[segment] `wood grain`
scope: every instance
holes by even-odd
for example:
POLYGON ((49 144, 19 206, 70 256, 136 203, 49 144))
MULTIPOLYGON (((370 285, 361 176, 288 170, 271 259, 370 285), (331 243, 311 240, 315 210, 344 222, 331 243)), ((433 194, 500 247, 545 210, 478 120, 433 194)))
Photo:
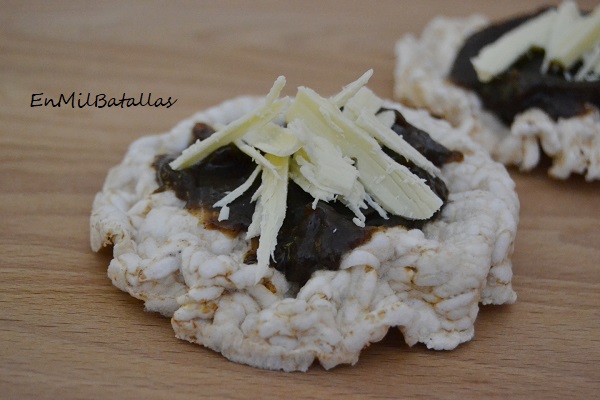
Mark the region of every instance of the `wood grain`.
MULTIPOLYGON (((541 5, 544 1, 309 1, 295 2, 261 1, 149 2, 30 2, 2 1, 0 20, 0 151, 0 274, 0 397, 9 399, 186 398, 485 398, 581 398, 594 397, 600 389, 600 182, 586 183, 580 176, 563 183, 548 179, 543 166, 529 175, 512 169, 521 203, 521 220, 514 256, 514 286, 520 298, 514 306, 483 306, 477 321, 475 339, 451 352, 432 352, 422 346, 408 347, 397 330, 364 351, 357 366, 343 366, 328 372, 317 366, 306 373, 277 373, 231 363, 216 353, 175 339, 168 320, 142 311, 142 303, 115 289, 105 276, 110 254, 93 254, 89 248, 88 220, 93 196, 100 189, 109 168, 120 161, 130 142, 146 134, 163 132, 196 111, 241 94, 265 94, 278 74, 287 76, 289 95, 296 86, 307 85, 322 93, 333 93, 371 67, 376 71, 369 86, 383 97, 392 97, 393 44, 403 33, 420 31, 429 20, 439 14, 460 16, 480 12, 496 20, 541 5), (150 92, 179 99, 172 108, 84 109, 29 107, 33 92, 56 96, 74 91, 112 94, 150 92)), ((591 8, 597 1, 581 1, 580 6, 591 8)))

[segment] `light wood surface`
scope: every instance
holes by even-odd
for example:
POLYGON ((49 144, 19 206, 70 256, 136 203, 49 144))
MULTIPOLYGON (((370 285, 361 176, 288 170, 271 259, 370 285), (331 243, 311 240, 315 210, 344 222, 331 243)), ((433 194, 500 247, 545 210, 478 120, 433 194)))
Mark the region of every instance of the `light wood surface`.
MULTIPOLYGON (((528 175, 512 169, 521 203, 521 220, 514 256, 514 287, 519 297, 516 305, 481 307, 474 339, 451 352, 433 352, 420 345, 409 348, 396 330, 364 351, 358 364, 326 371, 317 366, 306 373, 269 372, 233 363, 210 350, 175 339, 168 319, 142 311, 142 303, 113 287, 105 274, 111 256, 90 251, 88 223, 92 198, 101 187, 109 168, 120 161, 129 143, 144 135, 163 132, 194 112, 241 94, 265 94, 278 74, 287 76, 289 95, 301 84, 330 95, 371 67, 376 71, 369 86, 382 97, 392 97, 393 43, 406 32, 419 33, 429 20, 439 14, 462 16, 478 12, 497 19, 537 7, 543 1, 310 1, 119 2, 0 2, 0 258, 0 399, 270 398, 594 398, 600 391, 600 182, 586 183, 580 176, 563 183, 548 179, 542 167, 528 175), (53 97, 74 92, 116 94, 141 92, 179 99, 171 109, 143 107, 120 109, 30 107, 32 94, 42 92, 53 97)), ((598 3, 594 0, 579 3, 589 8, 598 3)))

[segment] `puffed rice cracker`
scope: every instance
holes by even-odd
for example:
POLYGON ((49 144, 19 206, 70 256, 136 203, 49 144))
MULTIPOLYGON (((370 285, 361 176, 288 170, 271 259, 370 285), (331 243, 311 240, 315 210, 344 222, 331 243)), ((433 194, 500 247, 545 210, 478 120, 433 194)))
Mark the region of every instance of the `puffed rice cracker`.
POLYGON ((230 360, 262 368, 289 371, 305 371, 316 359, 327 369, 343 363, 355 364, 363 347, 383 338, 390 327, 398 327, 409 345, 424 343, 428 348, 449 350, 472 338, 479 304, 508 304, 517 300, 512 287, 511 257, 518 223, 519 204, 513 182, 502 165, 495 162, 461 130, 420 111, 389 102, 387 106, 399 109, 410 123, 426 131, 440 143, 464 153, 464 161, 445 165, 440 172, 450 191, 448 202, 437 220, 427 223, 422 231, 396 227, 380 231, 368 242, 344 256, 339 271, 317 271, 301 289, 287 282, 281 273, 271 267, 260 284, 254 284, 254 265, 243 265, 243 257, 251 244, 241 237, 233 238, 217 230, 205 229, 194 214, 189 213, 171 191, 154 192, 158 188, 152 163, 157 154, 181 152, 189 143, 192 127, 198 122, 224 125, 256 107, 260 98, 240 97, 199 113, 180 123, 168 133, 141 138, 131 145, 121 164, 110 170, 101 192, 95 196, 90 223, 92 250, 112 245, 114 257, 107 272, 115 286, 144 301, 146 309, 170 317, 177 338, 201 344, 221 353, 230 360))

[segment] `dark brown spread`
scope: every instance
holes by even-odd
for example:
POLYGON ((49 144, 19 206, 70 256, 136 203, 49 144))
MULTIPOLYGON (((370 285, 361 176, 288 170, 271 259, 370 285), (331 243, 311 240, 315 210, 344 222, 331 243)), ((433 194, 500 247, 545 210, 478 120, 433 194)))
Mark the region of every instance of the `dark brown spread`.
POLYGON ((600 109, 600 81, 573 81, 565 79, 565 72, 574 76, 582 64, 577 64, 568 72, 555 65, 551 66, 547 73, 542 73, 540 68, 544 57, 544 50, 532 49, 518 60, 506 71, 489 82, 483 83, 479 81, 470 59, 476 56, 483 47, 495 41, 504 34, 537 15, 541 12, 536 13, 516 18, 490 26, 474 34, 468 38, 457 55, 449 76, 450 81, 476 92, 480 97, 485 108, 496 114, 505 124, 510 125, 516 115, 530 108, 540 108, 554 119, 572 117, 583 114, 593 105, 600 109))
MULTIPOLYGON (((342 255, 369 240, 374 232, 384 226, 403 226, 407 228, 421 228, 427 221, 415 221, 392 215, 385 220, 374 210, 370 208, 363 211, 366 217, 366 227, 360 228, 352 220, 355 215, 339 202, 320 202, 312 209, 313 198, 292 181, 289 181, 286 216, 278 235, 274 267, 285 274, 287 280, 303 285, 315 270, 338 270, 342 255)), ((254 206, 251 197, 260 184, 259 178, 250 189, 230 204, 230 214, 228 220, 218 221, 219 210, 212 207, 213 204, 246 181, 256 166, 253 160, 232 144, 220 148, 194 166, 176 172, 168 165, 177 155, 159 155, 154 164, 157 171, 158 191, 173 190, 178 198, 186 202, 185 207, 193 212, 201 212, 203 222, 207 228, 218 229, 235 235, 246 231, 251 222, 254 206)), ((440 166, 447 162, 462 160, 462 153, 449 150, 431 139, 428 134, 411 125, 396 111, 396 123, 392 128, 435 164, 440 166)), ((445 202, 448 194, 447 188, 442 180, 413 165, 394 153, 388 152, 400 163, 425 180, 435 193, 445 202)), ((193 141, 207 138, 214 131, 206 124, 196 124, 193 133, 193 141)), ((245 263, 256 262, 252 252, 245 257, 245 263)))

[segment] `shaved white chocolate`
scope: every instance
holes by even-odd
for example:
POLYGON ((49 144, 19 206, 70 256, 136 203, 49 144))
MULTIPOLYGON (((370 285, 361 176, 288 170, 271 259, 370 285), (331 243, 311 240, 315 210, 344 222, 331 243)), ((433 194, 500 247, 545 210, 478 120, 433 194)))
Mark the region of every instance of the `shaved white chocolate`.
POLYGON ((441 207, 441 201, 424 182, 413 174, 405 167, 392 160, 382 149, 376 140, 344 114, 330 102, 320 96, 311 89, 300 87, 298 92, 288 111, 288 119, 300 118, 304 120, 311 131, 319 133, 340 147, 343 153, 356 160, 356 167, 359 172, 359 180, 375 201, 381 205, 386 211, 412 219, 427 219, 441 207))
MULTIPOLYGON (((258 203, 248 233, 248 238, 259 236, 257 283, 261 278, 271 260, 268 255, 274 252, 278 231, 285 217, 288 175, 318 202, 338 199, 355 214, 354 223, 364 227, 366 217, 361 210, 367 208, 367 200, 383 216, 388 216, 385 211, 411 219, 428 219, 440 208, 442 201, 424 181, 384 152, 380 145, 384 145, 435 175, 440 171, 422 155, 389 128, 383 125, 375 115, 384 102, 364 87, 372 73, 370 69, 354 82, 348 85, 337 95, 328 100, 305 88, 300 88, 296 97, 290 102, 277 99, 285 83, 285 77, 279 77, 273 85, 263 105, 226 125, 219 125, 215 133, 185 149, 179 157, 170 163, 171 168, 181 169, 199 162, 218 148, 233 143, 243 152, 252 158, 262 169, 262 183, 252 199, 258 203), (283 113, 285 126, 275 125, 273 120, 283 113), (344 106, 345 112, 339 110, 344 106)), ((228 204, 247 190, 255 178, 253 173, 252 178, 214 205, 223 207, 219 215, 219 221, 229 218, 228 204)))
POLYGON ((236 140, 247 134, 248 131, 252 131, 268 124, 282 112, 287 103, 286 99, 277 99, 285 84, 285 77, 279 77, 275 82, 270 92, 265 99, 265 103, 236 120, 228 124, 203 141, 199 141, 188 148, 183 150, 182 154, 170 164, 172 168, 176 170, 188 167, 200 161, 205 157, 219 148, 236 140))
POLYGON ((600 41, 600 4, 588 16, 579 16, 572 21, 567 17, 568 22, 560 26, 561 32, 555 36, 559 37, 552 48, 547 51, 546 57, 551 61, 555 61, 567 69, 571 68, 575 63, 583 58, 583 55, 595 47, 600 41))
MULTIPOLYGON (((550 64, 555 63, 568 70, 578 61, 585 60, 585 56, 600 42, 600 6, 598 6, 587 16, 581 16, 575 2, 570 0, 566 0, 556 8, 552 8, 537 16, 528 20, 502 36, 494 42, 484 47, 471 61, 480 81, 487 82, 504 72, 511 66, 523 55, 533 48, 544 50, 545 54, 541 69, 545 74, 550 64)), ((583 73, 576 75, 575 80, 582 80, 588 73, 583 73)), ((583 72, 591 69, 589 65, 584 65, 583 72)))
POLYGON ((471 60, 480 81, 487 82, 508 69, 517 60, 530 49, 534 47, 540 48, 544 48, 548 37, 552 30, 551 28, 556 18, 556 10, 551 9, 539 16, 526 22, 503 36, 495 42, 483 48, 475 58, 471 60))
POLYGON ((265 158, 276 167, 275 173, 267 169, 263 169, 261 186, 256 190, 259 194, 258 199, 254 213, 252 217, 252 222, 246 236, 247 240, 259 236, 259 246, 257 252, 257 269, 255 273, 255 284, 257 284, 267 273, 277 242, 277 235, 285 217, 286 211, 289 161, 288 157, 283 157, 267 154, 265 158))

